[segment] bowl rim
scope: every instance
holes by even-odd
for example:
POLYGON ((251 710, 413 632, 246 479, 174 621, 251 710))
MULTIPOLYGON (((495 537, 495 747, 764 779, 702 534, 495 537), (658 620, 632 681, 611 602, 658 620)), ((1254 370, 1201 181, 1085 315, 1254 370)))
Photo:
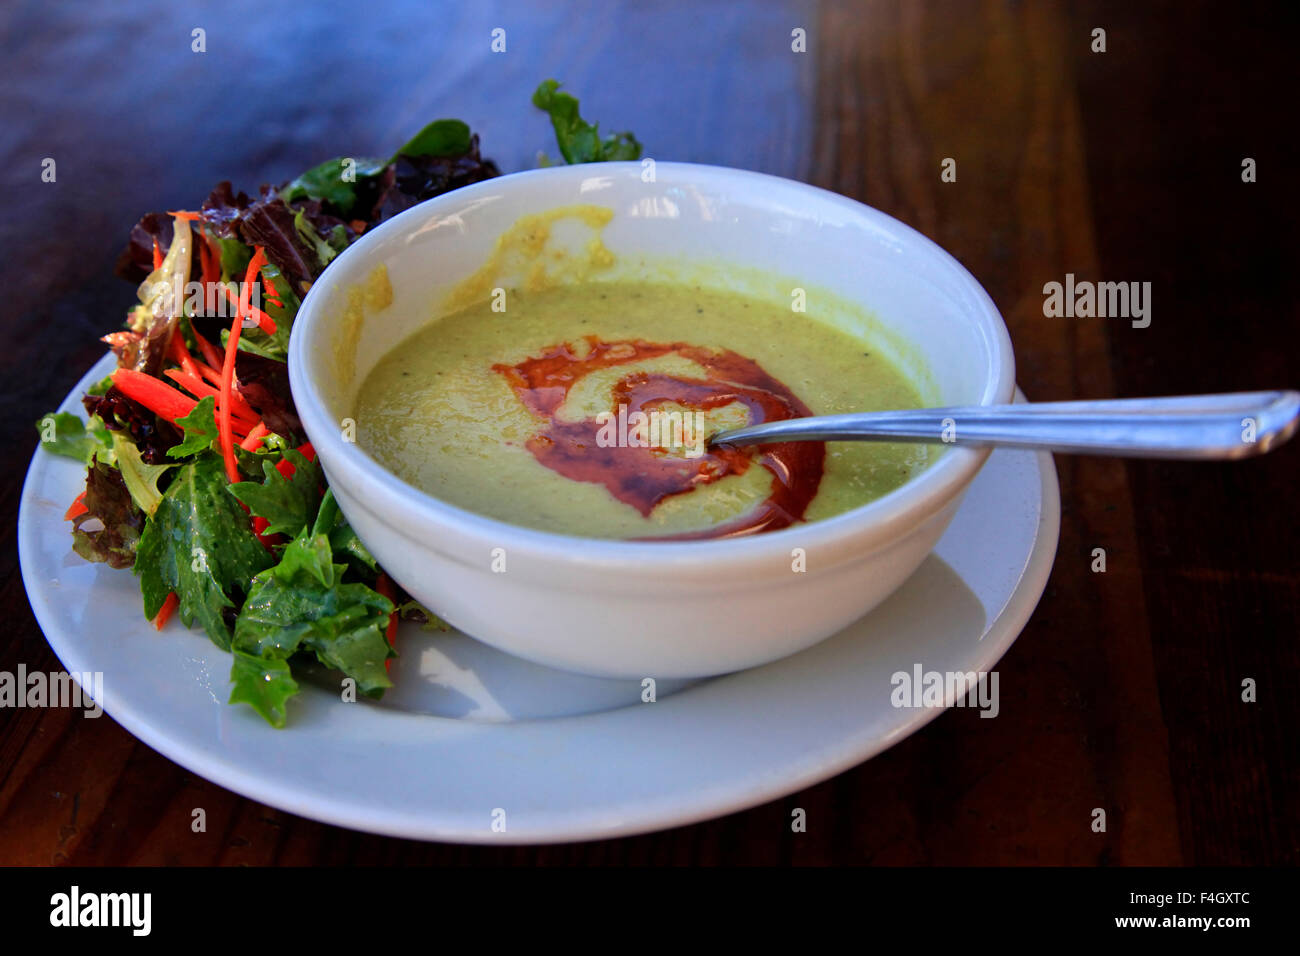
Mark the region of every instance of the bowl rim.
MULTIPOLYGON (((904 484, 875 500, 833 516, 771 532, 734 538, 670 541, 616 539, 564 534, 516 525, 457 507, 404 482, 354 443, 344 441, 317 388, 306 374, 308 352, 317 347, 326 304, 340 283, 315 282, 301 303, 290 334, 288 361, 291 393, 300 418, 333 484, 341 484, 395 532, 422 546, 456 554, 445 546, 449 532, 466 544, 513 549, 513 554, 548 562, 616 570, 711 568, 715 574, 721 564, 739 572, 772 562, 774 557, 787 564, 791 547, 818 548, 817 566, 825 568, 905 535, 962 493, 992 451, 987 447, 955 446, 904 484)), ((880 210, 834 192, 791 179, 753 171, 704 164, 657 161, 656 180, 687 177, 698 187, 724 181, 754 186, 757 204, 773 203, 781 192, 796 192, 858 218, 909 247, 907 255, 929 257, 933 266, 948 269, 972 295, 971 316, 990 356, 980 406, 1012 401, 1015 385, 1014 354, 1004 319, 983 286, 956 258, 920 232, 880 210)), ((380 245, 427 222, 431 214, 478 204, 486 195, 541 179, 584 181, 603 174, 641 177, 642 163, 631 161, 540 168, 503 175, 428 199, 373 228, 341 253, 336 261, 366 258, 380 245)), ((547 203, 557 209, 569 201, 566 196, 547 203)), ((520 209, 520 216, 539 210, 520 209)))

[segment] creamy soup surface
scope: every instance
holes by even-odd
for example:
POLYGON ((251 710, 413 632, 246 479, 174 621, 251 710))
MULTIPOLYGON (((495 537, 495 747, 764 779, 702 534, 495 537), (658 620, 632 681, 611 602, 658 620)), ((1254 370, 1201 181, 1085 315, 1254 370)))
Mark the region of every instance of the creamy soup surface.
POLYGON ((385 356, 360 385, 354 414, 359 446, 406 482, 450 504, 512 524, 571 535, 612 538, 695 538, 745 535, 827 518, 872 501, 904 483, 939 453, 923 443, 794 443, 730 450, 705 449, 706 437, 725 428, 781 418, 920 406, 919 390, 870 343, 792 309, 733 291, 664 282, 613 279, 510 292, 504 313, 487 300, 434 320, 385 356))

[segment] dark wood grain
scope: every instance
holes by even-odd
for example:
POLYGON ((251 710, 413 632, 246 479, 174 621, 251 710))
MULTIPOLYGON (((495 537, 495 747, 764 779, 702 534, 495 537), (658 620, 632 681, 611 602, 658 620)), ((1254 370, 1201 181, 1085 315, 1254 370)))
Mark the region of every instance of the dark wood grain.
MULTIPOLYGON (((110 272, 129 225, 144 211, 191 205, 222 177, 248 189, 346 149, 380 153, 435 114, 465 117, 504 169, 526 168, 550 144, 547 123, 526 104, 539 78, 561 78, 606 127, 635 129, 651 156, 741 166, 803 179, 873 204, 935 238, 983 281, 1012 329, 1021 386, 1032 400, 1293 386, 1300 382, 1294 113, 1294 16, 1286 5, 970 2, 754 3, 476 5, 311 3, 269 12, 248 1, 188 12, 154 2, 89 10, 20 1, 0 11, 5 63, 0 280, 7 294, 0 367, 4 377, 0 669, 58 667, 30 613, 17 567, 14 516, 38 416, 59 400, 102 351, 95 338, 118 325, 132 290, 110 272), (1152 281, 1152 324, 1043 317, 1042 285, 1070 272, 1082 279, 1152 281), (488 31, 507 28, 508 53, 489 53, 488 31), (189 30, 208 29, 208 54, 190 52, 189 30), (40 160, 58 158, 58 183, 40 183, 40 160), (792 28, 808 30, 808 53, 790 52, 792 28), (1089 51, 1092 28, 1107 29, 1107 52, 1089 51), (1245 156, 1257 159, 1258 183, 1240 181, 1245 156), (957 182, 939 180, 945 157, 957 160, 957 182)), ((800 794, 717 821, 631 839, 555 847, 482 849, 388 839, 341 830, 258 805, 186 772, 105 719, 90 722, 69 711, 0 710, 0 863, 252 864, 453 863, 1295 864, 1300 858, 1300 767, 1295 746, 1300 618, 1295 493, 1300 444, 1235 466, 1159 464, 1061 458, 1062 534, 1055 569, 1038 610, 1001 664, 1000 719, 955 709, 878 758, 800 794), (808 810, 808 833, 789 833, 792 806, 808 810), (189 832, 191 807, 207 809, 208 833, 189 832), (1107 833, 1090 832, 1091 808, 1108 809, 1107 833), (1240 702, 1242 679, 1259 681, 1259 702, 1240 702), (1089 570, 1094 547, 1107 549, 1106 574, 1089 570)))

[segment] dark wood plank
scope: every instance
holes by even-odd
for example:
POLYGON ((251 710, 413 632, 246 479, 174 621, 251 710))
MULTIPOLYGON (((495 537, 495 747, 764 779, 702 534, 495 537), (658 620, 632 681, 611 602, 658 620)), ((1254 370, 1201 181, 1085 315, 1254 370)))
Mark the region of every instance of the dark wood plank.
MULTIPOLYGON (((1158 44, 1152 44, 1151 27, 1129 4, 1108 4, 1100 11, 1073 16, 1078 27, 1108 24, 1110 47, 1105 57, 1077 53, 1076 68, 1088 142, 1089 178, 1106 186, 1092 193, 1101 278, 1153 281, 1153 323, 1143 330, 1117 326, 1110 354, 1116 388, 1124 395, 1297 386, 1300 376, 1300 307, 1289 285, 1300 249, 1294 217, 1300 193, 1293 174, 1300 146, 1293 123, 1276 121, 1274 92, 1294 87, 1294 61, 1276 50, 1275 39, 1295 34, 1297 14, 1291 5, 1243 4, 1228 10, 1200 4, 1165 6, 1158 44), (1257 160, 1258 181, 1242 182, 1244 157, 1257 160)), ((1140 550, 1132 569, 1142 580, 1161 707, 1170 737, 1170 757, 1184 858, 1196 864, 1295 863, 1300 845, 1300 766, 1294 736, 1300 713, 1293 681, 1299 667, 1300 599, 1295 492, 1300 446, 1293 444, 1262 460, 1191 467, 1137 462, 1128 467, 1140 550), (1259 703, 1241 702, 1243 678, 1259 682, 1259 703)))

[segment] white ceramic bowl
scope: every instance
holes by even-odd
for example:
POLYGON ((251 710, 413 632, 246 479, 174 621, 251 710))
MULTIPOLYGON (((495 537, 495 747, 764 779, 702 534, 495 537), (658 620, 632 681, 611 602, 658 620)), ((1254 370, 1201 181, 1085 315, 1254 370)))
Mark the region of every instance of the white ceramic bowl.
POLYGON ((827 520, 734 540, 655 543, 569 537, 505 524, 444 503, 401 481, 346 438, 340 421, 350 413, 357 385, 387 351, 433 317, 433 304, 487 260, 498 237, 521 216, 578 203, 610 207, 615 213, 603 237, 620 262, 716 260, 795 280, 801 288, 825 289, 872 311, 880 323, 914 345, 932 374, 929 399, 947 405, 1008 403, 1014 391, 1013 355, 1005 324, 982 287, 956 260, 916 231, 865 205, 797 182, 734 169, 659 162, 649 183, 639 162, 550 168, 510 175, 452 192, 411 209, 369 232, 336 259, 306 297, 293 327, 288 368, 297 409, 343 512, 381 564, 406 590, 461 630, 492 645, 540 663, 589 674, 624 678, 705 676, 762 664, 804 649, 863 615, 903 582, 933 548, 989 452, 959 447, 948 448, 931 466, 884 498, 827 520), (337 359, 346 296, 382 262, 393 288, 393 304, 365 319, 348 369, 337 359), (806 571, 793 571, 795 548, 804 549, 806 571), (494 557, 503 555, 506 571, 493 570, 494 557))

